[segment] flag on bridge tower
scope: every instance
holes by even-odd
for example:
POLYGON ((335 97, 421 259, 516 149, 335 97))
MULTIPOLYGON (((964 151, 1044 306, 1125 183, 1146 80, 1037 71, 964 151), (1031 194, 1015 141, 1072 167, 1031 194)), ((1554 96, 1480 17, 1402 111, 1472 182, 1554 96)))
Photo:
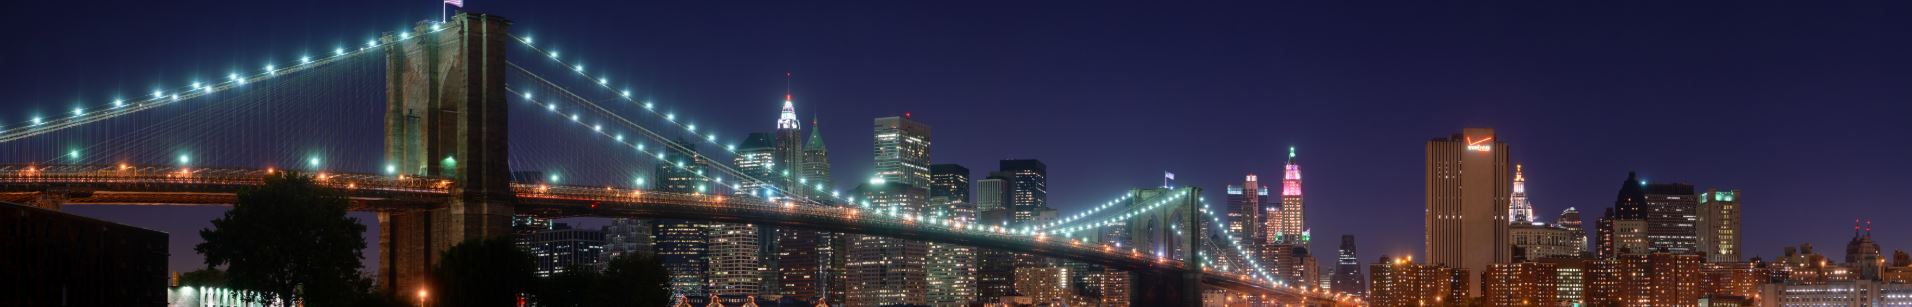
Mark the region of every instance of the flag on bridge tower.
POLYGON ((443 0, 444 4, 460 7, 462 8, 463 4, 463 0, 443 0))
POLYGON ((1164 183, 1163 187, 1168 188, 1172 186, 1172 182, 1175 178, 1175 176, 1172 172, 1164 171, 1164 183))

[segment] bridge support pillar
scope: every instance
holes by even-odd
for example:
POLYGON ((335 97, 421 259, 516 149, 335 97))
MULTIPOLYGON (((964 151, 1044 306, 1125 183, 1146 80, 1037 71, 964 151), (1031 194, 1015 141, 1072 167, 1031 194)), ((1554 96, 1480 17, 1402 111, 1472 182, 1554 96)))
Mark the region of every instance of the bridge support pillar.
POLYGON ((465 241, 508 235, 515 202, 508 165, 508 119, 505 87, 506 65, 505 50, 512 44, 506 31, 510 22, 498 16, 462 12, 442 23, 422 22, 414 26, 410 40, 388 33, 382 37, 387 63, 387 110, 385 118, 386 162, 395 172, 406 175, 450 178, 450 198, 443 207, 420 212, 387 212, 381 214, 381 250, 380 286, 392 293, 412 293, 425 284, 437 256, 452 246, 465 241))

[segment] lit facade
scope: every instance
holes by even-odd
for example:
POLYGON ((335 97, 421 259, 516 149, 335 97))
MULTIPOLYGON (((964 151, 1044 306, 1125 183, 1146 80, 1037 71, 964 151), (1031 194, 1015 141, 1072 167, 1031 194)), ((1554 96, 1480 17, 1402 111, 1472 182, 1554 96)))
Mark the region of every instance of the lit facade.
POLYGON ((712 223, 709 236, 709 266, 710 294, 727 298, 758 294, 763 288, 763 276, 759 266, 759 225, 735 223, 712 223))
MULTIPOLYGON (((928 291, 927 300, 931 306, 965 306, 977 300, 977 248, 969 246, 943 243, 928 243, 928 257, 925 264, 928 291)), ((957 164, 936 164, 931 166, 932 174, 929 202, 930 208, 925 215, 968 223, 976 222, 976 208, 970 202, 970 170, 957 164)))
POLYGON ((551 229, 532 231, 523 240, 526 250, 533 258, 536 264, 535 273, 542 278, 573 270, 596 270, 604 259, 605 252, 605 237, 603 232, 595 230, 573 229, 564 224, 558 224, 551 229))
MULTIPOLYGON (((848 288, 845 306, 875 306, 904 304, 927 305, 927 292, 925 260, 928 256, 928 247, 924 242, 869 235, 852 235, 849 248, 849 259, 846 265, 848 288)), ((923 188, 903 183, 878 181, 858 186, 856 190, 869 204, 868 210, 890 212, 899 215, 913 215, 922 214, 928 191, 923 188)))
POLYGON ((1390 307, 1409 306, 1441 306, 1467 298, 1471 275, 1464 269, 1438 265, 1417 264, 1406 258, 1390 258, 1385 256, 1369 267, 1369 278, 1370 291, 1365 301, 1372 306, 1390 307))
POLYGON ((1699 196, 1698 214, 1699 218, 1698 241, 1698 249, 1707 255, 1709 262, 1738 262, 1742 260, 1741 245, 1741 209, 1739 199, 1740 194, 1737 189, 1722 191, 1715 188, 1710 188, 1699 196))
POLYGON ((931 128, 927 125, 913 120, 908 117, 882 117, 874 120, 875 143, 874 150, 874 169, 876 176, 888 182, 904 184, 921 188, 930 186, 930 142, 931 128))
POLYGON ((1878 282, 1874 281, 1859 280, 1833 282, 1814 284, 1765 284, 1760 286, 1760 295, 1763 299, 1759 302, 1759 306, 1849 306, 1856 307, 1887 306, 1912 306, 1912 284, 1878 282))
POLYGON ((1473 272, 1483 272, 1489 264, 1511 262, 1511 246, 1508 242, 1508 213, 1510 190, 1508 145, 1495 138, 1494 130, 1485 128, 1466 128, 1462 133, 1446 138, 1437 138, 1427 142, 1426 191, 1426 253, 1429 263, 1446 264, 1473 272))
POLYGON ((1280 222, 1276 237, 1270 238, 1281 244, 1290 244, 1307 246, 1311 239, 1304 217, 1305 209, 1303 196, 1301 171, 1296 160, 1296 149, 1291 146, 1283 177, 1280 209, 1279 213, 1280 222))
POLYGON ((1243 246, 1251 250, 1257 250, 1263 241, 1260 229, 1264 218, 1264 206, 1271 205, 1268 201, 1269 189, 1259 184, 1257 175, 1251 173, 1245 176, 1244 184, 1240 186, 1230 185, 1226 187, 1226 200, 1228 204, 1226 215, 1227 219, 1225 227, 1232 233, 1244 235, 1239 239, 1252 246, 1243 246))
POLYGON ((1515 224, 1526 224, 1538 221, 1534 208, 1527 196, 1524 174, 1524 166, 1517 164, 1515 166, 1515 173, 1512 185, 1513 193, 1510 197, 1509 222, 1515 224))
POLYGON ((1574 237, 1575 232, 1563 226, 1550 224, 1526 223, 1509 225, 1510 240, 1517 251, 1514 253, 1528 260, 1534 260, 1548 258, 1579 257, 1580 248, 1575 245, 1585 241, 1574 237))
POLYGON ((1698 197, 1692 185, 1681 183, 1656 183, 1646 185, 1645 189, 1646 217, 1649 245, 1653 250, 1674 253, 1688 253, 1698 251, 1698 197))
MULTIPOLYGON (((698 297, 707 295, 709 264, 709 223, 700 221, 669 219, 656 219, 651 225, 655 251, 669 274, 673 295, 698 297)), ((654 173, 654 189, 658 191, 686 193, 707 193, 709 188, 700 173, 704 171, 707 162, 695 156, 685 155, 678 151, 667 151, 665 163, 659 163, 654 173)), ((680 138, 675 144, 695 152, 694 144, 680 138)))
POLYGON ((1538 262, 1521 262, 1509 264, 1493 264, 1483 276, 1482 287, 1487 306, 1528 306, 1559 305, 1562 300, 1558 297, 1557 278, 1557 270, 1554 264, 1538 262))
POLYGON ((1330 287, 1333 291, 1345 293, 1359 297, 1365 295, 1367 291, 1366 282, 1359 263, 1354 235, 1343 235, 1337 255, 1337 260, 1330 287))

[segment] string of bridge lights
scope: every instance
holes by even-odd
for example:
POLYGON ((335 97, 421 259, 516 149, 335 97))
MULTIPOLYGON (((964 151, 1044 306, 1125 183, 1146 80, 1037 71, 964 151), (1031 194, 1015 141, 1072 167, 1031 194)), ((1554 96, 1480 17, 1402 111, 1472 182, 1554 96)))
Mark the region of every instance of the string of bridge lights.
POLYGON ((1041 225, 1036 228, 1039 230, 1043 230, 1055 228, 1068 228, 1063 226, 1080 219, 1092 216, 1104 210, 1112 208, 1132 198, 1136 194, 1135 190, 1115 199, 1101 204, 1085 212, 1072 215, 1066 218, 1041 225))
MULTIPOLYGON (((322 66, 348 57, 367 53, 378 48, 412 39, 414 35, 409 30, 401 31, 392 42, 383 42, 375 38, 367 41, 364 47, 349 50, 343 45, 334 48, 330 55, 316 58, 309 53, 301 53, 296 62, 286 66, 280 66, 269 61, 261 66, 261 70, 256 73, 229 72, 222 81, 209 82, 194 80, 184 87, 169 89, 157 88, 143 99, 128 100, 124 97, 116 97, 107 104, 89 109, 84 103, 77 103, 67 117, 49 118, 43 115, 33 115, 23 123, 10 125, 0 121, 0 142, 6 142, 145 110, 240 87, 249 83, 264 81, 283 75, 322 66)), ((442 23, 433 23, 423 34, 435 33, 443 30, 442 23)))
MULTIPOLYGON (((517 40, 530 50, 550 60, 579 77, 589 80, 605 91, 617 93, 618 99, 627 102, 641 105, 643 110, 688 133, 698 136, 693 138, 725 149, 727 153, 736 154, 736 144, 720 141, 717 133, 706 130, 702 135, 698 135, 698 128, 694 121, 687 119, 680 121, 674 112, 660 111, 658 104, 653 101, 639 101, 633 97, 632 92, 628 87, 623 89, 613 88, 609 83, 608 75, 593 77, 588 73, 581 61, 566 62, 555 48, 548 49, 538 47, 530 35, 520 36, 510 33, 508 37, 517 40)), ((797 184, 819 193, 824 192, 825 188, 821 183, 811 184, 807 179, 799 176, 797 184)), ((782 177, 789 177, 796 170, 788 168, 771 170, 782 177)), ((776 184, 767 184, 763 186, 778 190, 784 194, 802 196, 802 194, 790 193, 776 184)), ((832 198, 842 199, 840 189, 831 189, 832 198)), ((701 153, 681 148, 678 149, 694 156, 703 157, 701 153)), ((734 175, 762 182, 762 180, 738 172, 734 175)), ((673 148, 679 146, 666 141, 660 141, 673 148)), ((547 85, 559 88, 564 88, 546 80, 547 85)), ((530 93, 523 93, 527 100, 531 98, 530 93)), ((616 115, 601 107, 597 107, 604 112, 616 115)), ((588 103, 588 100, 577 97, 581 101, 588 103)))
MULTIPOLYGON (((1164 199, 1158 199, 1142 207, 1123 214, 1112 216, 1100 222, 1090 223, 1056 229, 1046 230, 1038 228, 1030 229, 1037 232, 1052 234, 1060 234, 1068 236, 1072 236, 1075 232, 1087 230, 1097 227, 1103 227, 1115 225, 1118 222, 1125 221, 1138 215, 1144 213, 1160 208, 1174 201, 1179 200, 1190 194, 1192 190, 1186 189, 1182 189, 1179 193, 1175 193, 1169 197, 1164 199)), ((1123 196, 1123 199, 1131 198, 1132 194, 1123 196)))
POLYGON ((1253 268, 1255 272, 1267 281, 1277 286, 1285 286, 1284 282, 1273 277, 1273 275, 1268 273, 1263 265, 1253 257, 1242 247, 1240 238, 1231 232, 1225 227, 1221 227, 1222 223, 1216 214, 1210 209, 1205 197, 1198 197, 1198 201, 1201 206, 1200 212, 1211 220, 1210 227, 1213 227, 1220 232, 1232 248, 1237 252, 1239 256, 1253 268))
MULTIPOLYGON (((658 151, 662 152, 666 149, 675 150, 688 156, 712 160, 707 156, 671 141, 660 134, 621 116, 565 88, 511 62, 507 62, 508 66, 528 76, 532 79, 559 92, 561 97, 574 101, 582 107, 614 120, 635 130, 644 136, 663 144, 658 151)), ((730 175, 761 184, 760 186, 766 188, 764 198, 768 199, 771 191, 804 199, 807 203, 812 201, 802 194, 791 193, 782 187, 751 176, 726 164, 713 163, 719 170, 730 175)), ((547 111, 562 114, 557 103, 539 101, 528 91, 520 91, 512 90, 511 94, 544 107, 547 111)), ((605 133, 615 141, 623 142, 623 133, 602 132, 603 128, 601 123, 587 126, 595 131, 605 133)), ((844 197, 840 190, 832 190, 827 193, 832 199, 849 203, 856 203, 854 196, 844 197)), ((820 197, 824 192, 824 186, 820 183, 810 186, 820 197)), ((582 124, 583 120, 580 113, 572 113, 569 117, 572 121, 582 124)), ((798 184, 808 186, 807 178, 800 178, 798 184)), ((734 153, 734 145, 725 149, 734 153)), ((783 176, 789 176, 789 171, 784 171, 783 176)), ((635 148, 642 149, 641 142, 635 148)))

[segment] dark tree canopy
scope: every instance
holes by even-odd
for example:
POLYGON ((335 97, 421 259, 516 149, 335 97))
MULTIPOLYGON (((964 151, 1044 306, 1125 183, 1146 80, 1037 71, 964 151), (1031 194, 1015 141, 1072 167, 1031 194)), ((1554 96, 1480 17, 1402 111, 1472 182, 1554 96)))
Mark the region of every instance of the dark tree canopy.
POLYGON ((229 288, 261 292, 265 299, 301 300, 309 298, 322 300, 353 295, 364 281, 358 274, 365 241, 362 237, 365 227, 346 215, 349 202, 341 194, 318 186, 309 178, 289 171, 267 176, 263 187, 239 192, 232 208, 221 217, 212 221, 213 227, 199 231, 204 242, 195 246, 195 251, 203 255, 209 268, 224 266, 229 288))
POLYGON ((566 307, 631 306, 668 306, 671 302, 668 274, 658 257, 640 254, 627 254, 612 259, 608 262, 604 271, 600 273, 589 268, 575 268, 541 280, 534 293, 534 298, 540 306, 566 307))
POLYGON ((530 292, 536 279, 532 256, 517 247, 510 237, 468 240, 450 248, 444 252, 434 271, 434 279, 429 296, 431 306, 514 306, 521 295, 530 292))

